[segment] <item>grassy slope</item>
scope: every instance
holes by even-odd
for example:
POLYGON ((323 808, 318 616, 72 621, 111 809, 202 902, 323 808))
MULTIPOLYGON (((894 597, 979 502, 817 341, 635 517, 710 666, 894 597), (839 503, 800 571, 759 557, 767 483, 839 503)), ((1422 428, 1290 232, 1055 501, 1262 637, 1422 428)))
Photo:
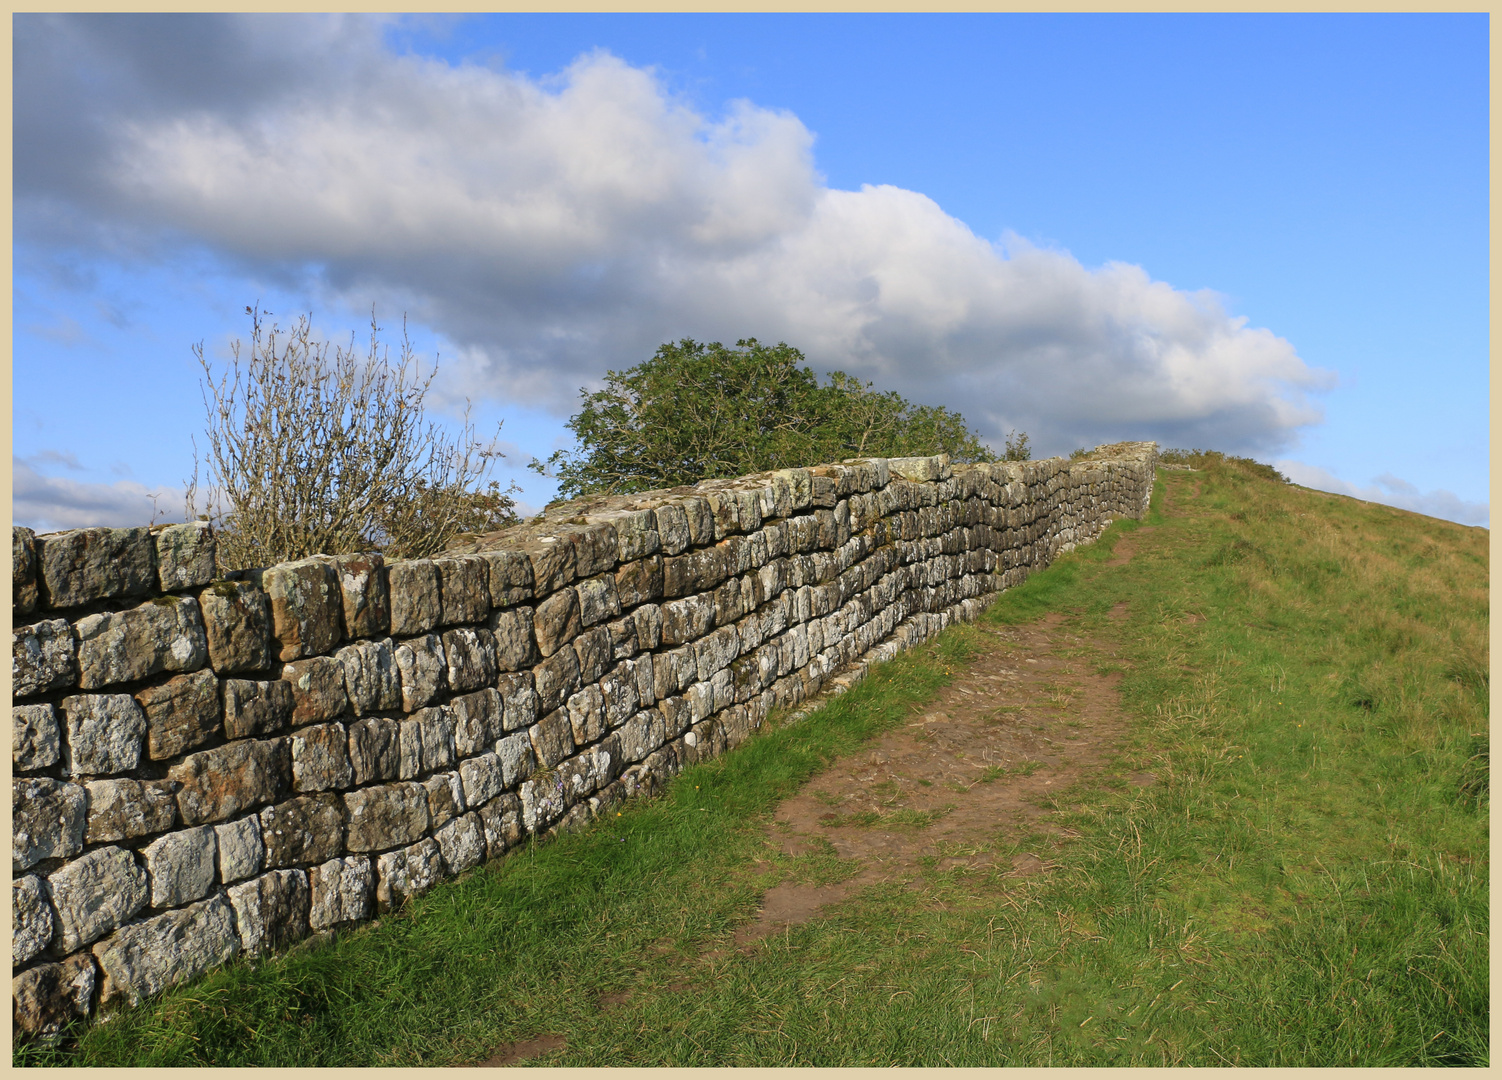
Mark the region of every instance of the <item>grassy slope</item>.
POLYGON ((551 1031, 569 1041, 538 1064, 622 1065, 1149 1064, 1361 1065, 1484 1064, 1488 1058, 1487 824, 1485 810, 1459 795, 1487 717, 1487 553, 1485 532, 1262 480, 1227 461, 1196 473, 1163 473, 1174 502, 1126 565, 1103 564, 1130 521, 1001 598, 986 618, 1010 623, 1055 610, 1114 647, 1129 667, 1122 691, 1135 731, 1110 774, 1053 797, 1072 839, 997 836, 1003 851, 1055 844, 1053 873, 1020 880, 936 870, 915 888, 870 888, 821 919, 739 953, 705 956, 754 911, 760 890, 787 876, 827 881, 850 873, 834 856, 770 857, 762 833, 774 805, 830 759, 911 714, 984 640, 963 626, 892 664, 812 719, 765 733, 735 753, 683 775, 668 793, 586 833, 518 854, 423 896, 402 914, 256 965, 240 961, 50 1050, 19 1050, 16 1063, 175 1065, 440 1065, 482 1061, 497 1044, 551 1031), (1155 771, 1160 783, 1138 790, 1119 778, 1133 768, 1155 771), (605 1013, 597 996, 625 989, 631 1000, 605 1013), (1130 603, 1125 623, 1105 615, 1121 599, 1130 603))

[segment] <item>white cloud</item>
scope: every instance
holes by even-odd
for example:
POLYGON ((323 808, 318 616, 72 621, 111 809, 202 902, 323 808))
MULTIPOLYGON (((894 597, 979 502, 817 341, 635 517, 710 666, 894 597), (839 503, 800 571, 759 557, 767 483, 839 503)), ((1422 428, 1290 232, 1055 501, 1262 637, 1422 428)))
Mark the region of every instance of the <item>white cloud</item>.
POLYGON ((1389 473, 1374 478, 1372 486, 1360 487, 1340 479, 1322 468, 1291 460, 1278 460, 1274 466, 1295 483, 1303 486, 1391 506, 1467 525, 1489 526, 1489 503, 1467 501, 1446 490, 1421 491, 1413 484, 1389 473))
POLYGON ((13 522, 39 532, 98 526, 127 527, 150 525, 153 521, 174 522, 183 519, 184 495, 181 489, 153 488, 131 481, 120 481, 108 484, 45 476, 35 470, 30 460, 14 457, 13 462, 13 522))
POLYGON ((96 150, 68 147, 90 179, 60 196, 29 158, 61 149, 43 139, 37 95, 22 95, 17 108, 17 223, 24 240, 59 236, 58 199, 99 230, 76 242, 117 248, 176 236, 258 271, 292 276, 350 310, 406 310, 458 347, 443 393, 525 402, 567 413, 607 367, 630 367, 672 338, 785 340, 800 347, 816 368, 843 368, 926 403, 954 406, 997 445, 1008 428, 1028 430, 1043 453, 1125 437, 1260 453, 1286 446, 1321 414, 1306 394, 1330 385, 1285 340, 1229 314, 1214 294, 1181 292, 1124 262, 1090 270, 1065 252, 1039 249, 1016 237, 989 243, 922 194, 888 186, 831 190, 815 170, 812 135, 794 115, 738 101, 719 118, 701 116, 669 95, 654 75, 602 52, 581 58, 554 80, 389 54, 366 22, 297 20, 246 18, 186 24, 240 66, 290 49, 302 62, 282 67, 277 91, 248 89, 233 102, 146 86, 146 61, 117 62, 108 101, 58 72, 102 49, 161 56, 159 40, 104 46, 85 20, 25 23, 30 55, 58 57, 17 77, 69 88, 47 100, 91 102, 118 119, 85 132, 96 150))

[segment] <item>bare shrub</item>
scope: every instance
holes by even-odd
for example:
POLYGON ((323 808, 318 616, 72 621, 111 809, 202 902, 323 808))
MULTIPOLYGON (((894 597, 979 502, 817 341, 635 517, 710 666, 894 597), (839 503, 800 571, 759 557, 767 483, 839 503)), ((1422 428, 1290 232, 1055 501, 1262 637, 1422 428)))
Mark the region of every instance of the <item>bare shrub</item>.
POLYGON ((207 420, 207 491, 200 490, 196 439, 194 477, 187 489, 188 518, 214 520, 220 531, 218 550, 221 565, 237 570, 315 555, 380 550, 394 557, 421 557, 442 549, 458 533, 491 530, 516 520, 513 499, 493 481, 480 487, 499 452, 477 441, 467 415, 458 439, 450 438, 424 418, 424 399, 438 368, 423 373, 403 327, 400 355, 393 365, 372 314, 370 344, 362 358, 352 337, 347 349, 314 339, 310 316, 300 316, 290 331, 263 324, 265 312, 247 307, 253 325, 248 357, 236 340, 230 362, 217 373, 199 343, 193 350, 206 376, 202 388, 207 420))

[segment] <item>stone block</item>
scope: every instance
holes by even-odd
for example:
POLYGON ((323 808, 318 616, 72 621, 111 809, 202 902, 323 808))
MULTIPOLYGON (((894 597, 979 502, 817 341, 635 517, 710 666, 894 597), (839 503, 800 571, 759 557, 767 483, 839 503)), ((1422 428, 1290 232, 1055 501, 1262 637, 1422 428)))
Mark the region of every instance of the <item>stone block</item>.
POLYGON ((621 664, 624 674, 628 674, 634 683, 636 694, 640 707, 648 707, 657 700, 654 691, 656 685, 655 672, 656 662, 651 654, 644 654, 621 664))
POLYGON ((522 822, 522 807, 519 795, 508 793, 497 797, 479 808, 478 812, 484 832, 487 848, 487 858, 492 859, 498 858, 511 848, 519 844, 526 831, 522 822))
MULTIPOLYGON (((640 699, 634 667, 622 663, 602 677, 598 692, 603 713, 603 728, 616 728, 636 711, 640 699)), ((600 736, 580 741, 576 735, 576 741, 581 743, 592 742, 600 736)))
POLYGON ((714 606, 709 598, 698 596, 690 596, 665 602, 661 606, 661 639, 663 644, 671 646, 695 641, 709 632, 714 627, 714 606))
POLYGON ((492 687, 478 692, 453 699, 448 706, 452 726, 455 752, 460 759, 484 752, 504 730, 504 700, 499 692, 492 687))
POLYGON ((223 728, 223 712, 219 681, 211 670, 202 670, 189 675, 178 675, 159 685, 139 692, 134 696, 146 719, 146 742, 148 757, 155 761, 171 759, 212 741, 223 728))
POLYGON ((534 582, 534 596, 539 600, 564 587, 574 580, 576 575, 576 551, 573 544, 557 536, 540 536, 525 545, 521 550, 529 560, 534 582))
POLYGON ((382 718, 369 718, 348 724, 349 758, 353 769, 355 785, 362 785, 374 780, 389 780, 397 778, 400 768, 400 730, 398 721, 382 718))
POLYGON ((643 603, 661 599, 664 591, 664 560, 659 554, 625 564, 616 571, 615 580, 617 598, 621 609, 629 609, 643 603))
POLYGON ((18 1035, 47 1038, 57 1035, 69 1022, 89 1015, 96 985, 96 972, 93 956, 82 952, 57 963, 40 964, 13 977, 13 1032, 18 1035))
POLYGON ((666 555, 676 555, 687 549, 690 543, 690 535, 687 515, 682 505, 675 503, 668 503, 653 509, 655 529, 658 533, 661 551, 666 555))
POLYGON ((13 525, 13 616, 25 616, 35 611, 39 604, 39 573, 37 549, 35 535, 31 529, 13 525))
POLYGON ((350 709, 358 716, 401 708, 402 702, 400 675, 391 639, 378 641, 358 641, 342 648, 334 655, 343 673, 345 693, 350 709))
POLYGON ((229 900, 222 895, 121 928, 112 937, 93 946, 93 955, 103 972, 101 1005, 123 996, 133 1004, 194 977, 232 958, 241 950, 234 910, 229 900))
POLYGON ((627 659, 637 654, 640 650, 636 635, 636 621, 629 615, 605 625, 610 636, 611 658, 617 660, 627 659))
POLYGON ((612 525, 615 531, 617 550, 617 557, 620 562, 628 562, 659 552, 661 545, 654 510, 620 510, 592 516, 592 520, 597 520, 612 525))
POLYGON ((379 552, 336 556, 329 560, 338 579, 345 631, 350 638, 367 638, 382 637, 390 632, 391 608, 384 558, 379 552))
MULTIPOLYGON (((456 759, 456 747, 454 711, 429 709, 419 716, 414 716, 411 722, 417 725, 420 734, 422 772, 452 768, 456 759)), ((490 728, 498 732, 502 705, 498 694, 492 688, 488 693, 487 702, 493 702, 491 710, 496 718, 490 728)))
POLYGON ((155 599, 130 610, 85 616, 75 624, 80 688, 89 689, 140 679, 161 672, 192 672, 203 666, 207 659, 207 642, 198 602, 190 597, 167 596, 155 599))
POLYGON ((74 685, 77 676, 71 627, 66 620, 56 619, 17 628, 13 631, 12 669, 13 675, 13 696, 18 698, 74 685))
POLYGON ((463 789, 464 805, 477 806, 492 799, 504 789, 502 765, 496 753, 490 752, 461 762, 458 770, 463 789))
POLYGON ((208 522, 200 521, 159 527, 155 532, 154 539, 157 571, 162 591, 170 592, 207 584, 217 576, 215 533, 208 522))
POLYGON ((55 608, 68 608, 103 599, 143 596, 151 592, 158 582, 154 563, 155 549, 148 528, 86 528, 37 537, 44 603, 55 608))
POLYGON ((260 874, 265 865, 265 848, 259 815, 253 815, 234 822, 215 826, 219 880, 226 885, 260 874))
POLYGON ((290 749, 293 790, 301 793, 324 791, 351 786, 354 775, 348 752, 348 736, 343 724, 332 723, 310 726, 300 729, 290 737, 290 749))
POLYGON ((621 605, 617 594, 615 577, 609 573, 580 581, 575 587, 578 596, 581 627, 589 627, 620 615, 621 605))
POLYGON ((522 826, 530 833, 537 833, 559 819, 568 808, 565 781, 557 771, 551 770, 544 774, 525 781, 519 790, 522 826))
POLYGON ((493 685, 498 674, 495 639, 491 631, 483 628, 457 627, 443 633, 442 638, 447 664, 446 675, 450 689, 456 693, 464 693, 493 685))
POLYGON ((501 784, 503 789, 511 789, 533 772, 535 759, 529 734, 525 732, 519 732, 497 741, 495 752, 501 768, 501 784))
POLYGON ((570 587, 553 594, 539 604, 533 614, 533 626, 535 639, 539 652, 545 658, 550 657, 576 636, 581 628, 577 592, 570 587))
POLYGON ((131 771, 138 766, 147 725, 144 712, 132 696, 121 694, 86 694, 64 698, 62 704, 66 726, 66 739, 63 756, 66 769, 72 776, 100 776, 131 771))
POLYGON ((440 625, 448 626, 485 621, 490 612, 489 579, 487 563, 476 555, 434 559, 440 575, 440 625))
POLYGON ((457 770, 432 776, 422 782, 428 802, 430 828, 437 830, 464 812, 466 807, 461 776, 457 770))
POLYGON ((570 806, 579 803, 610 782, 619 766, 618 751, 613 737, 607 744, 586 749, 559 764, 557 774, 562 778, 565 789, 565 800, 570 806))
POLYGON ((667 737, 674 738, 684 733, 692 723, 692 714, 686 698, 679 696, 673 696, 657 702, 656 709, 662 714, 667 737))
POLYGON ((607 730, 604 711, 604 701, 600 686, 589 685, 569 697, 566 705, 573 739, 576 745, 587 745, 596 741, 604 735, 607 730))
POLYGON ((215 887, 217 876, 217 848, 215 831, 212 826, 200 826, 164 835, 140 851, 150 884, 150 906, 160 909, 178 907, 202 899, 215 887))
POLYGON ((581 684, 596 682, 612 662, 612 646, 609 632, 606 627, 600 626, 582 633, 573 641, 572 646, 578 658, 581 684))
POLYGON ((303 870, 274 870, 249 881, 229 887, 227 891, 228 901, 234 912, 236 929, 243 951, 252 954, 282 950, 306 936, 309 931, 310 894, 307 875, 303 870))
POLYGON ((738 633, 733 625, 723 626, 706 636, 695 644, 695 655, 698 681, 709 681, 715 673, 727 667, 740 653, 738 633))
POLYGON ((344 923, 368 920, 373 914, 374 872, 369 856, 350 856, 331 860, 308 870, 310 894, 309 927, 316 933, 344 923))
POLYGON ((687 519, 690 547, 701 547, 715 542, 713 512, 706 498, 698 495, 685 497, 681 504, 687 519))
POLYGON ((332 657, 313 657, 287 664, 282 669, 281 678, 291 686, 293 698, 292 725, 297 726, 337 719, 347 710, 348 702, 345 690, 343 666, 332 657))
POLYGON ((50 943, 54 934, 55 924, 44 881, 35 874, 13 880, 13 926, 12 937, 14 966, 26 963, 42 952, 50 943))
POLYGON ((224 712, 224 729, 227 738, 236 739, 276 733, 287 729, 295 708, 295 700, 290 684, 284 680, 257 681, 234 679, 226 679, 223 684, 224 712))
POLYGON ((503 730, 516 731, 530 726, 537 719, 539 703, 533 684, 532 672, 522 672, 515 674, 504 674, 498 677, 497 688, 504 701, 503 730))
POLYGON ((533 613, 531 607, 516 607, 493 613, 489 621, 489 627, 495 641, 497 667, 502 673, 527 669, 536 664, 540 657, 533 635, 533 613))
POLYGON ((56 916, 58 950, 64 954, 71 953, 112 931, 146 905, 149 896, 146 872, 138 866, 129 850, 111 846, 88 852, 49 875, 47 884, 56 916))
POLYGON ((619 560, 619 544, 615 527, 608 523, 591 523, 569 535, 568 540, 575 549, 575 574, 578 579, 589 578, 606 571, 613 570, 619 560))
POLYGON ((300 796, 262 810, 259 819, 264 847, 264 865, 269 868, 282 868, 322 862, 339 854, 344 850, 344 802, 338 795, 330 793, 300 796))
POLYGON ((45 768, 57 764, 61 757, 59 728, 55 708, 50 704, 13 706, 13 743, 12 762, 14 771, 27 771, 45 768))
POLYGON ((411 720, 399 723, 399 752, 397 778, 404 780, 412 779, 418 776, 422 770, 421 752, 422 747, 420 726, 411 720))
POLYGON ((275 800, 290 785, 290 761, 286 740, 244 740, 193 754, 168 770, 168 778, 178 782, 177 798, 180 820, 187 825, 225 821, 259 804, 275 800))
POLYGON ((533 672, 534 686, 538 700, 538 711, 544 715, 558 709, 568 697, 580 687, 580 670, 578 656, 572 648, 565 648, 555 653, 536 667, 533 672))
POLYGON ((404 712, 413 712, 426 706, 447 689, 447 662, 440 637, 435 633, 397 643, 394 652, 401 688, 401 706, 404 712))
POLYGON ((472 813, 456 818, 437 830, 433 838, 439 847, 445 867, 450 875, 457 875, 479 864, 485 858, 487 845, 483 827, 477 814, 472 813))
POLYGON ((88 812, 85 842, 89 844, 126 840, 166 831, 176 823, 177 805, 170 781, 140 781, 128 778, 91 781, 86 785, 88 812))
POLYGON ((273 647, 280 661, 287 662, 327 653, 344 638, 343 601, 335 568, 326 559, 305 559, 271 567, 261 571, 259 583, 266 593, 271 607, 273 647))
POLYGON ((393 636, 410 636, 424 634, 436 628, 441 618, 439 570, 432 560, 404 560, 391 563, 386 567, 390 598, 390 631, 393 636))
POLYGON ((378 910, 386 911, 396 909, 407 899, 425 891, 443 877, 443 864, 441 851, 436 841, 428 838, 406 848, 381 855, 377 861, 376 901, 378 910))
POLYGON ((622 761, 635 762, 643 760, 646 756, 664 744, 668 738, 665 718, 657 709, 639 711, 615 732, 622 761))
POLYGON ((343 796, 347 812, 347 851, 370 852, 412 843, 427 831, 430 822, 426 791, 421 784, 403 781, 347 792, 343 796))
POLYGON ((502 608, 532 599, 534 585, 531 562, 527 555, 519 551, 488 551, 479 553, 479 557, 484 560, 487 566, 490 603, 493 608, 502 608))
POLYGON ((70 857, 82 850, 87 817, 87 796, 84 787, 43 777, 12 779, 13 801, 12 823, 13 827, 13 871, 18 873, 46 859, 70 857))

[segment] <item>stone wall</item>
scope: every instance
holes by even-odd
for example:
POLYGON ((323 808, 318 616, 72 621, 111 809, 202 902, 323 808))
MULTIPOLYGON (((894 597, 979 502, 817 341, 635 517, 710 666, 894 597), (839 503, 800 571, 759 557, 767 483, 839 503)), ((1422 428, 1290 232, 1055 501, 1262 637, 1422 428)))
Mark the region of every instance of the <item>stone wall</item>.
POLYGON ((1157 449, 1152 443, 1106 446, 1085 459, 952 467, 944 458, 861 460, 624 497, 576 500, 499 534, 466 538, 436 559, 385 562, 379 554, 319 558, 220 576, 208 526, 79 530, 36 537, 13 530, 13 987, 17 1036, 49 1032, 115 998, 134 1002, 239 954, 279 949, 307 935, 366 918, 537 835, 584 824, 606 808, 744 740, 771 711, 853 683, 867 666, 926 639, 1121 516, 1138 516, 1150 495, 1157 449))

